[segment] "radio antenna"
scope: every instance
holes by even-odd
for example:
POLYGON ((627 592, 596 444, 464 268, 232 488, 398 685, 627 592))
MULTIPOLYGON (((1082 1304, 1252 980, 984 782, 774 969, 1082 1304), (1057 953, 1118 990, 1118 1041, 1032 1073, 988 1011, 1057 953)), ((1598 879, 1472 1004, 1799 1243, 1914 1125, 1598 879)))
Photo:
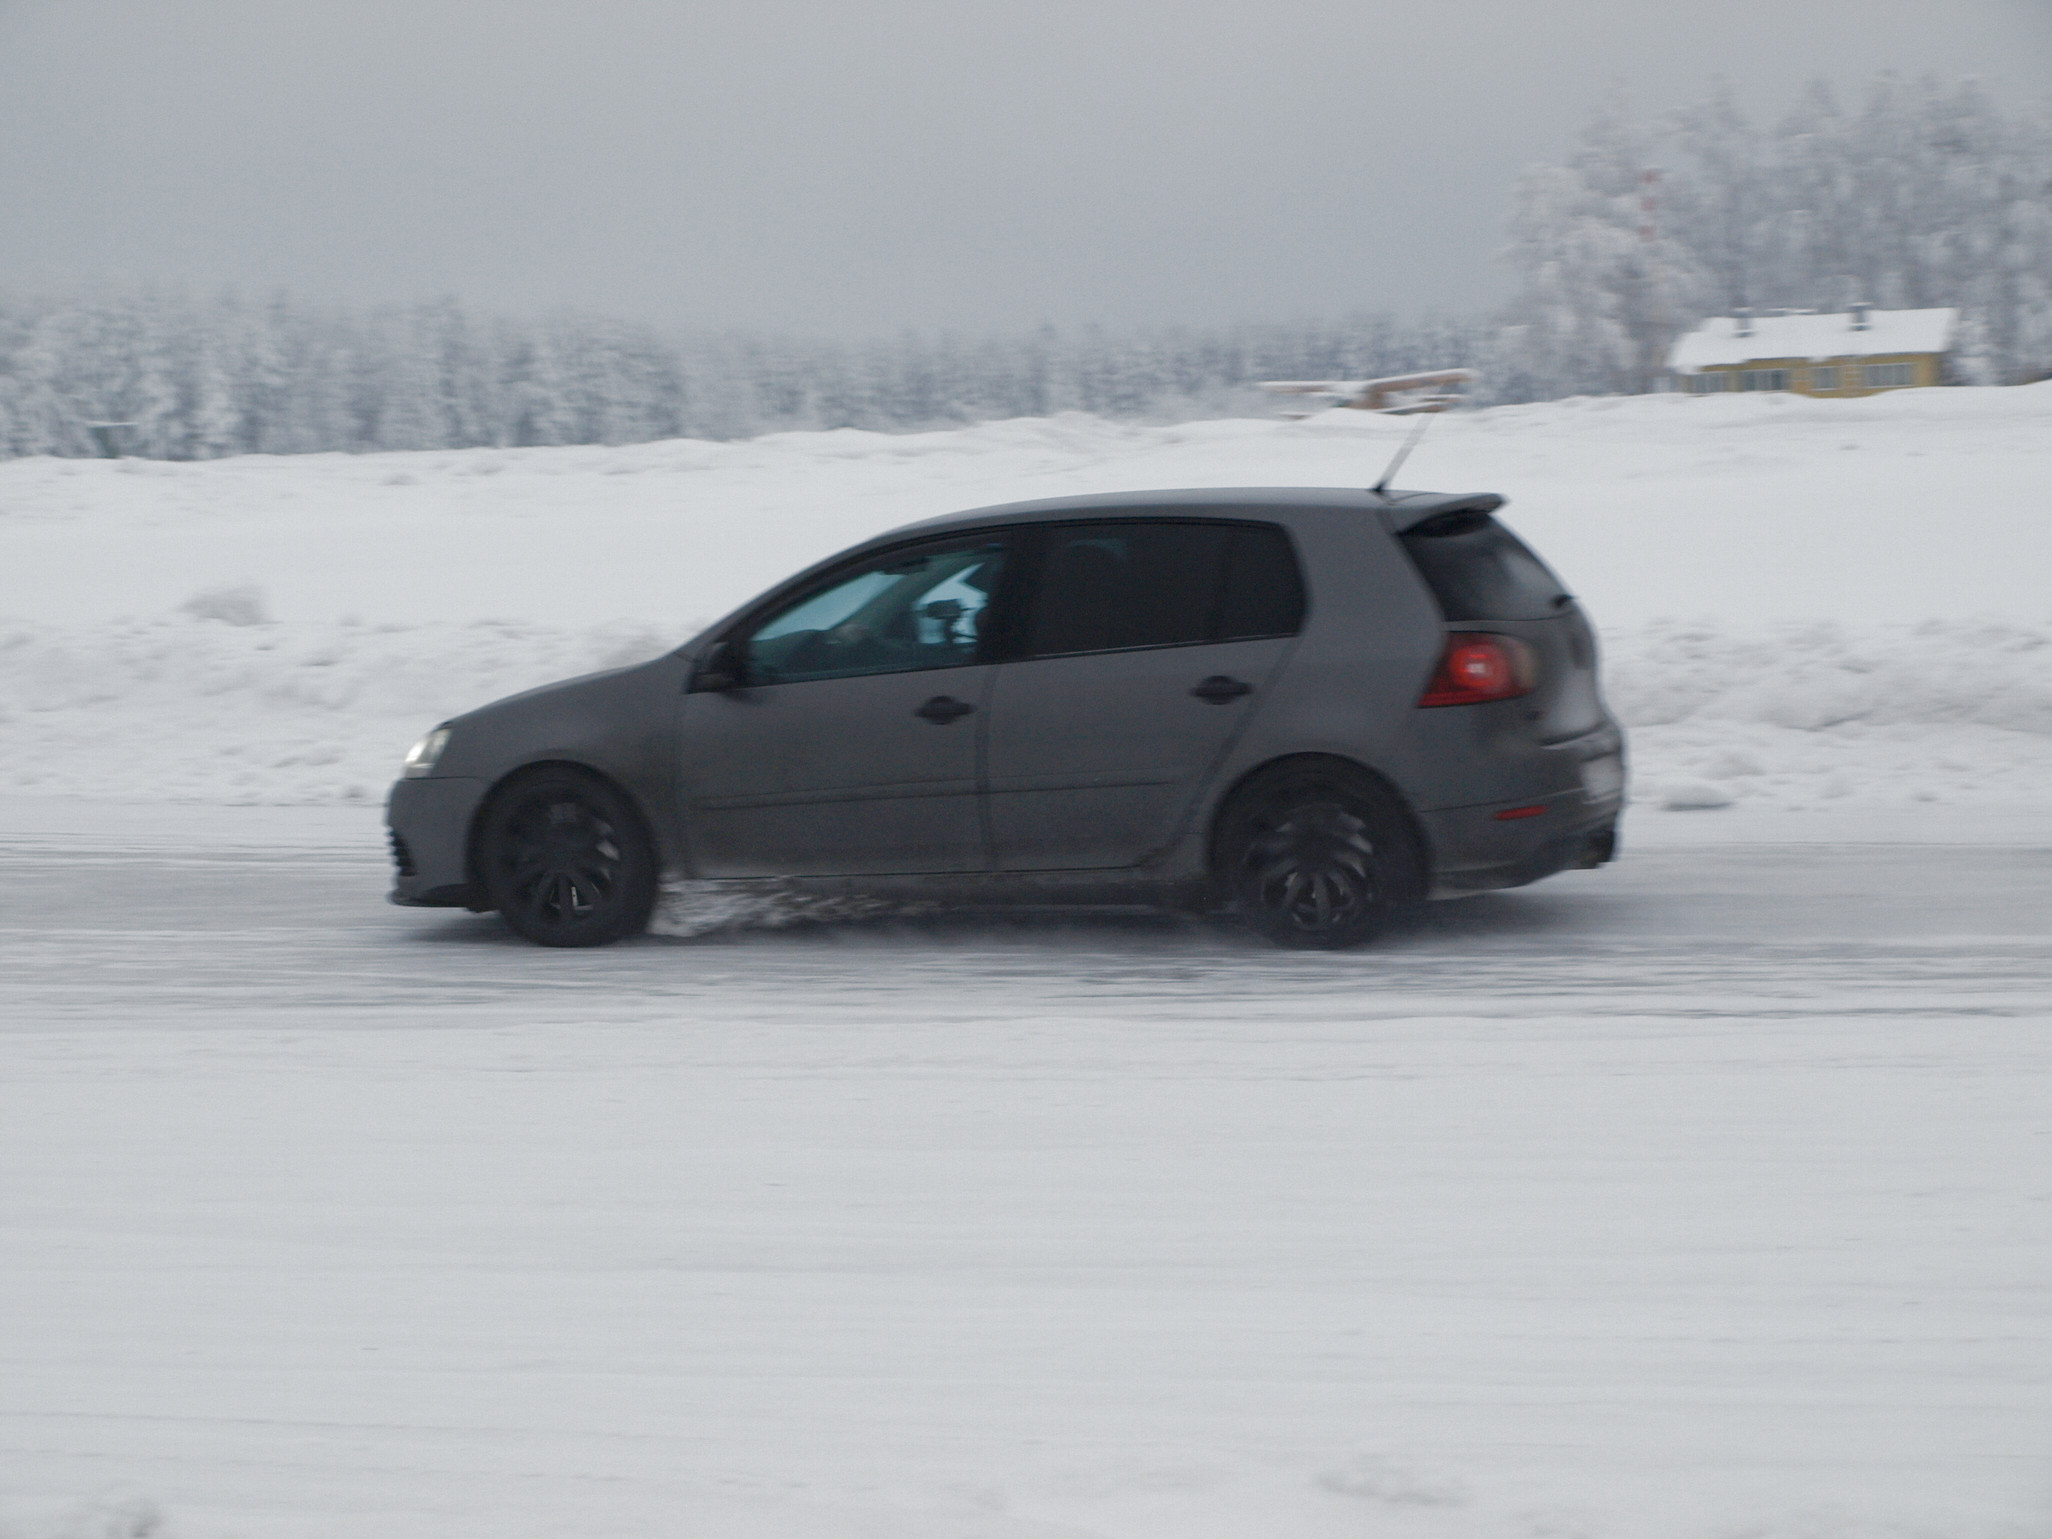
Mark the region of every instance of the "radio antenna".
POLYGON ((1422 412, 1417 424, 1408 435, 1381 478, 1371 490, 1379 496, 1384 493, 1408 456, 1421 438, 1437 412, 1422 412))

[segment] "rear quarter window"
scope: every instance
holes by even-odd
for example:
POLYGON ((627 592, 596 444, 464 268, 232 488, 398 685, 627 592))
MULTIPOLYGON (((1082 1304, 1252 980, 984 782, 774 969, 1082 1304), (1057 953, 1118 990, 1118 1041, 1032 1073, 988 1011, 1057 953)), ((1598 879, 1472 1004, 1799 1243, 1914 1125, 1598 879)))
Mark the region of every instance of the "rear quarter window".
POLYGON ((1400 542, 1432 592, 1449 622, 1544 619, 1561 613, 1571 600, 1565 587, 1538 557, 1506 528, 1487 514, 1463 513, 1427 521, 1399 536, 1400 542))

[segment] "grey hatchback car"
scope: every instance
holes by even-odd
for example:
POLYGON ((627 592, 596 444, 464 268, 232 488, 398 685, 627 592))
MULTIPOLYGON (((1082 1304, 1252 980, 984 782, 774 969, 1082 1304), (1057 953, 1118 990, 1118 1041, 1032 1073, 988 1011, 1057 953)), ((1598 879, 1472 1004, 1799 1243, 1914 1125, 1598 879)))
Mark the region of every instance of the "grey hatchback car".
POLYGON ((1370 939, 1403 902, 1514 886, 1611 859, 1624 787, 1623 736, 1600 696, 1593 633, 1574 598, 1495 516, 1502 497, 1346 490, 1171 490, 1013 504, 934 519, 871 540, 793 577, 665 657, 511 696, 436 727, 411 753, 387 803, 398 904, 495 910, 523 937, 553 947, 604 944, 644 929, 664 878, 757 882, 953 902, 1134 903, 1229 909, 1283 945, 1336 948, 1370 939))

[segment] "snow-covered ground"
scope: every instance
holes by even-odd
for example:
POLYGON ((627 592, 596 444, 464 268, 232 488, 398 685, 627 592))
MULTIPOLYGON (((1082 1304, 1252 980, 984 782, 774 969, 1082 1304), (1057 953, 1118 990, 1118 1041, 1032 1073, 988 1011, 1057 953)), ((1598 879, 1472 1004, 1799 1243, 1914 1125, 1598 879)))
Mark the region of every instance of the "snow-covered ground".
MULTIPOLYGON (((0 463, 0 515, 10 557, 0 578, 0 614, 68 625, 168 614, 199 589, 255 581, 280 621, 516 619, 578 628, 630 618, 674 630, 719 613, 809 560, 900 523, 974 506, 1031 497, 1184 485, 1370 485, 1415 422, 1335 410, 1301 422, 1233 420, 1150 428, 1070 415, 900 436, 843 430, 724 443, 677 441, 622 447, 243 458, 199 463, 31 459, 0 463)), ((2011 389, 1907 391, 1847 402, 1775 394, 1584 399, 1440 417, 1404 469, 1403 484, 1446 490, 1499 490, 1512 500, 1507 516, 1564 570, 1598 615, 1615 626, 1708 615, 1729 624, 1826 617, 1859 624, 1969 615, 2044 621, 2045 447, 2052 434, 2052 383, 2011 389)))
POLYGON ((186 1539, 1245 1539, 1922 1539, 2033 1539, 2052 1507, 2052 862, 2045 847, 1741 845, 1633 851, 1620 866, 1430 910, 1369 952, 1303 957, 1216 929, 1150 918, 848 924, 549 954, 514 943, 491 918, 382 910, 374 852, 246 847, 80 848, 58 831, 3 843, 8 1010, 0 1104, 0 1517, 42 1539, 86 1502, 155 1501, 186 1539))
POLYGON ((1569 402, 1442 419, 1411 461, 1407 484, 1497 491, 1603 627, 1610 698, 1632 728, 1636 799, 1618 866, 1427 911, 1384 945, 1349 957, 1290 957, 1221 931, 1153 918, 934 920, 730 930, 567 957, 511 945, 492 919, 384 909, 375 804, 403 746, 434 720, 513 689, 658 651, 801 563, 897 522, 1016 497, 1156 485, 1365 484, 1409 425, 1353 415, 1141 429, 1070 418, 897 438, 839 432, 724 444, 151 464, 0 462, 0 1534, 140 1535, 157 1503, 180 1539, 677 1534, 719 1539, 1189 1539, 1370 1534, 1429 1539, 2027 1539, 2052 1523, 2052 598, 2052 385, 1827 403, 1776 397, 1569 402))

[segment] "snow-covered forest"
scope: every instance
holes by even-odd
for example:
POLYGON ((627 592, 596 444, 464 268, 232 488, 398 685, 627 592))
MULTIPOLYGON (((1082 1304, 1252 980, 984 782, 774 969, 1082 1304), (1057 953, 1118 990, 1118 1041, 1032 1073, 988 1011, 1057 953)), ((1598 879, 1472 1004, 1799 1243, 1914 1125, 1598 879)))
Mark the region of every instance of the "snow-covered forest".
POLYGON ((1616 101, 1597 114, 1568 163, 1532 167, 1518 185, 1505 255, 1521 288, 1500 314, 1408 320, 1377 313, 1264 325, 1042 330, 1008 336, 907 335, 856 343, 768 335, 690 334, 581 314, 526 319, 477 313, 454 298, 376 310, 154 290, 109 294, 0 294, 0 455, 93 456, 112 446, 155 459, 202 459, 234 454, 638 442, 684 436, 725 440, 785 429, 906 429, 1079 410, 1115 418, 1187 419, 1249 409, 1253 381, 1273 377, 1360 377, 1432 366, 1478 367, 1485 401, 1514 402, 1653 389, 1669 341, 1703 315, 1736 307, 1834 307, 1857 297, 1884 306, 1960 306, 1968 316, 1955 371, 1961 382, 2010 383, 2052 374, 2052 121, 2004 111, 1975 85, 1882 78, 1850 109, 1819 82, 1772 128, 1748 123, 1729 92, 1646 121, 1616 101))
POLYGON ((1966 324, 1954 369, 1960 383, 2018 383, 2052 374, 2052 120, 2033 113, 2006 114, 1972 81, 1951 85, 1883 76, 1849 109, 1820 81, 1770 129, 1749 122, 1726 87, 1700 103, 1642 122, 1619 100, 1598 113, 1568 164, 1530 167, 1518 186, 1507 256, 1523 283, 1489 349, 1490 389, 1499 401, 1653 389, 1670 340, 1705 315, 1752 309, 1837 309, 1856 299, 1889 308, 1960 307, 1966 324))
POLYGON ((1339 323, 1111 331, 1092 329, 981 338, 907 335, 864 343, 743 335, 672 336, 654 327, 572 314, 531 322, 470 312, 454 299, 363 313, 275 298, 263 304, 156 293, 92 299, 0 301, 0 454, 97 455, 96 423, 121 423, 121 448, 150 458, 201 459, 233 454, 634 443, 676 437, 731 439, 775 431, 848 427, 894 431, 1078 410, 1112 418, 1221 416, 1257 408, 1250 381, 1282 375, 1371 374, 1415 369, 1474 356, 1487 338, 1478 323, 1358 316, 1339 323))

